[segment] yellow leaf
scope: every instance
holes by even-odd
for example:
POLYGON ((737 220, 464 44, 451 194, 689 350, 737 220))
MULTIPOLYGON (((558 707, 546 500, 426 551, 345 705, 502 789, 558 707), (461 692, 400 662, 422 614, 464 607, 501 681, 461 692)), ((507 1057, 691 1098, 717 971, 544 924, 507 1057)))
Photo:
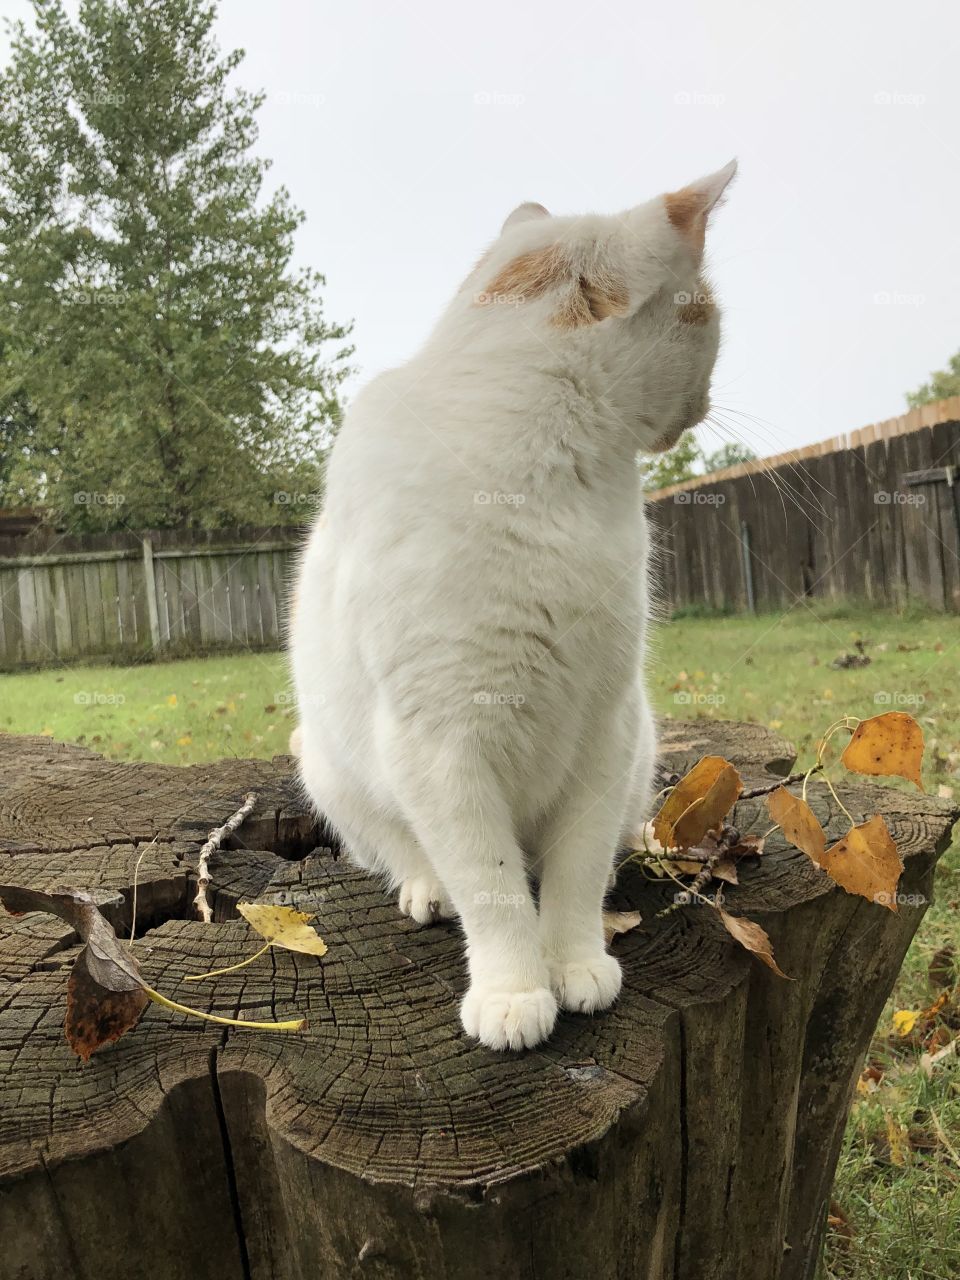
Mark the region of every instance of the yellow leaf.
POLYGON ((893 1023, 895 1029, 902 1038, 910 1035, 921 1016, 920 1011, 908 1010, 897 1010, 893 1016, 893 1023))
POLYGON ((896 1121, 893 1115, 888 1111, 884 1113, 888 1143, 890 1150, 890 1159, 892 1164, 898 1167, 906 1166, 910 1162, 911 1145, 908 1131, 905 1126, 896 1121))
POLYGON ((236 908, 256 932, 275 945, 299 952, 321 956, 327 952, 327 946, 309 923, 313 916, 285 906, 240 902, 236 908))
POLYGON ((173 707, 177 706, 178 699, 176 694, 172 693, 166 698, 166 702, 168 706, 173 707))
POLYGON ((177 739, 177 745, 182 746, 186 746, 192 744, 192 737, 190 734, 186 734, 177 739))
POLYGON ((902 712, 888 712, 860 722, 841 756, 841 762, 849 770, 872 776, 899 776, 915 783, 922 792, 921 768, 924 749, 923 730, 912 716, 902 712))
POLYGON ((767 807, 773 821, 778 824, 787 840, 797 848, 808 854, 813 860, 820 863, 826 848, 826 837, 821 825, 809 805, 801 798, 780 787, 766 798, 767 807))
POLYGON ((867 821, 853 828, 839 841, 819 857, 814 859, 845 891, 862 896, 893 911, 897 911, 896 892, 903 866, 898 850, 881 816, 876 815, 867 821))
POLYGON ((721 757, 709 756, 702 758, 673 788, 653 821, 654 834, 664 848, 688 848, 698 843, 709 830, 718 826, 733 806, 742 789, 742 782, 736 769, 721 757))
POLYGON ((761 926, 745 918, 732 916, 720 907, 719 914, 722 922, 728 933, 746 949, 757 956, 763 963, 780 977, 789 977, 781 971, 774 958, 770 939, 761 926))

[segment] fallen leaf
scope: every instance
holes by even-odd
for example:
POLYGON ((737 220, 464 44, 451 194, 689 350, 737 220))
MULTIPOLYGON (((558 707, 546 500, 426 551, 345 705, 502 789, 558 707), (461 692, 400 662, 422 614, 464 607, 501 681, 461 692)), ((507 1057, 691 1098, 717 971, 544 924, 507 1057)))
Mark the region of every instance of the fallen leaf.
POLYGON ((928 966, 928 979, 931 985, 936 989, 949 986, 953 983, 956 966, 954 946, 948 944, 940 948, 933 956, 928 966))
POLYGON ((831 1199, 827 1220, 829 1229, 840 1238, 840 1243, 846 1248, 855 1237, 855 1232, 848 1217, 838 1201, 831 1199))
POLYGON ((323 940, 309 924, 314 915, 299 911, 292 907, 267 904, 240 902, 236 908, 255 931, 274 945, 298 952, 322 956, 326 953, 327 947, 323 940))
POLYGON ((890 1161, 894 1166, 903 1167, 910 1162, 911 1146, 909 1132, 906 1127, 898 1122, 888 1110, 884 1114, 890 1161))
MULTIPOLYGON (((306 1025, 304 1018, 283 1022, 258 1022, 220 1017, 179 1004, 152 989, 143 978, 135 955, 117 937, 95 898, 84 891, 70 888, 48 893, 19 886, 0 885, 0 900, 12 915, 35 910, 55 915, 71 926, 84 944, 74 962, 68 984, 65 1032, 70 1046, 83 1061, 88 1061, 93 1052, 118 1039, 135 1025, 149 1000, 171 1010, 221 1024, 273 1030, 300 1030, 306 1025)), ((124 899, 119 894, 106 897, 103 904, 121 905, 124 899)))
POLYGON ((761 926, 743 917, 734 917, 720 907, 719 914, 722 922, 728 933, 746 949, 754 954, 769 968, 781 977, 789 977, 781 971, 774 958, 770 938, 761 926))
POLYGON ((712 877, 733 885, 739 884, 738 874, 735 863, 732 858, 724 858, 717 865, 712 868, 712 877))
POLYGON ((767 797, 767 807, 773 821, 778 824, 789 842, 807 854, 818 863, 826 850, 826 836, 819 821, 805 800, 780 787, 767 797))
POLYGON ((922 792, 921 769, 924 748, 923 729, 912 716, 902 712, 888 712, 860 722, 841 756, 841 763, 851 771, 873 776, 899 776, 915 783, 922 792))
MULTIPOLYGON (((54 914, 71 926, 84 944, 73 966, 69 982, 65 1032, 71 1047, 84 1062, 100 1047, 117 1039, 136 1024, 148 1001, 138 963, 132 953, 120 943, 112 927, 101 913, 98 903, 90 894, 74 889, 45 893, 15 886, 0 886, 0 899, 11 912, 40 911, 54 914)), ((121 905, 122 897, 115 895, 106 899, 111 905, 121 905)))
POLYGON ((633 851, 651 854, 660 854, 666 852, 655 835, 652 822, 644 822, 639 831, 632 834, 627 842, 627 847, 633 851))
POLYGON ((603 925, 605 942, 609 945, 616 936, 627 933, 638 926, 642 920, 640 912, 636 911, 627 912, 603 911, 603 925))
POLYGON ((858 1095, 865 1097, 877 1092, 883 1080, 883 1071, 873 1066, 868 1066, 862 1072, 857 1081, 856 1090, 858 1095))
POLYGON ((687 848, 698 843, 709 830, 719 825, 732 807, 742 790, 742 782, 736 769, 722 757, 708 756, 702 758, 672 789, 653 821, 654 834, 663 847, 687 848))
POLYGON ((683 875, 697 875, 703 870, 705 865, 703 862, 683 859, 675 860, 662 859, 660 864, 664 869, 666 874, 683 875))
POLYGON ((922 1015, 920 1011, 910 1010, 896 1010, 893 1015, 893 1021, 894 1027, 900 1037, 904 1038, 910 1035, 922 1015))
POLYGON ((845 891, 864 897, 893 911, 897 911, 896 890, 904 867, 898 850, 881 815, 876 815, 863 823, 854 827, 841 839, 814 861, 845 891))
POLYGON ((166 702, 168 706, 172 707, 176 707, 178 702, 178 698, 177 694, 173 693, 166 698, 166 702))
POLYGON ((66 1038, 74 1052, 86 1063, 94 1051, 117 1040, 137 1023, 150 998, 139 981, 132 981, 128 990, 103 986, 91 973, 89 948, 84 948, 73 964, 68 982, 65 1027, 66 1038))

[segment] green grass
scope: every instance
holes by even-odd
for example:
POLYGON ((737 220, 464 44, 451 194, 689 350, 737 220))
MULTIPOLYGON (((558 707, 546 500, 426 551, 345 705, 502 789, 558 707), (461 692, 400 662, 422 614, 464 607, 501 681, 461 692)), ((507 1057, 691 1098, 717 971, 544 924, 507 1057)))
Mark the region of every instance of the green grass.
POLYGON ((129 667, 85 666, 0 675, 0 731, 49 735, 58 740, 82 743, 111 758, 121 760, 153 760, 177 765, 229 757, 267 757, 286 751, 294 716, 284 658, 276 653, 249 654, 141 664, 129 667))
MULTIPOLYGON (((657 628, 651 660, 651 691, 661 714, 758 721, 777 729, 796 744, 802 761, 810 762, 822 729, 842 714, 866 717, 887 709, 903 709, 917 716, 926 731, 925 784, 932 792, 960 798, 960 621, 925 615, 898 616, 848 608, 813 610, 801 606, 783 617, 685 617, 657 628), (832 660, 854 649, 859 639, 872 662, 864 668, 834 669, 832 660)), ((955 847, 940 863, 935 904, 928 910, 875 1036, 868 1059, 872 1073, 854 1102, 833 1194, 853 1234, 834 1229, 829 1236, 821 1280, 941 1280, 960 1273, 960 1071, 955 1063, 939 1067, 929 1081, 919 1067, 920 1053, 960 1032, 959 973, 928 975, 932 958, 947 947, 960 956, 960 849, 955 847), (946 989, 948 1000, 906 1036, 900 1036, 892 1023, 895 1010, 927 1010, 946 989)), ((104 665, 0 676, 0 729, 81 742, 115 759, 147 759, 180 764, 232 756, 268 757, 285 750, 294 719, 283 658, 275 654, 248 654, 117 668, 104 665)))

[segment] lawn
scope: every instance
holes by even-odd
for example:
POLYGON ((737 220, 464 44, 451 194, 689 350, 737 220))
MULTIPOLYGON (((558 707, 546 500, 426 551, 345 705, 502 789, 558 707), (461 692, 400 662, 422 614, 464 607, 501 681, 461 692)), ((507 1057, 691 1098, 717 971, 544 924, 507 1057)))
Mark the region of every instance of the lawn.
MULTIPOLYGON (((960 1273, 960 1073, 955 1063, 938 1065, 929 1079, 920 1068, 920 1054, 947 1041, 960 1030, 956 961, 960 951, 960 849, 955 847, 940 864, 936 902, 927 913, 876 1034, 857 1094, 835 1185, 835 1209, 822 1280, 941 1280, 960 1273)), ((925 785, 936 794, 960 797, 960 622, 955 618, 799 608, 783 616, 748 618, 680 618, 657 628, 651 658, 651 691, 661 714, 759 721, 783 732, 808 762, 821 730, 842 714, 866 717, 888 709, 906 710, 921 720, 926 736, 925 785), (834 660, 863 654, 869 664, 834 667, 834 660)), ((180 764, 229 756, 268 756, 285 751, 294 716, 284 660, 277 654, 247 654, 126 667, 90 666, 0 676, 0 729, 80 742, 116 759, 146 759, 180 764)))

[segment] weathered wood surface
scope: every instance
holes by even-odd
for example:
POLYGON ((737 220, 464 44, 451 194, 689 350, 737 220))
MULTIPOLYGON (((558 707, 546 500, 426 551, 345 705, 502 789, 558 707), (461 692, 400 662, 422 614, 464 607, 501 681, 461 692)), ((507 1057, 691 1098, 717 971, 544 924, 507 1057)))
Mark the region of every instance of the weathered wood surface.
POLYGON ((745 611, 749 606, 741 543, 745 525, 752 549, 750 565, 757 611, 780 609, 803 599, 867 601, 899 608, 908 600, 942 611, 960 612, 960 420, 951 420, 818 456, 803 450, 798 462, 780 461, 766 476, 753 464, 726 478, 699 477, 656 494, 647 504, 659 551, 658 568, 666 600, 675 608, 690 605, 745 611))
POLYGON ((280 641, 294 558, 304 534, 293 527, 240 528, 211 531, 162 530, 145 535, 130 532, 96 535, 60 535, 39 529, 27 537, 0 537, 0 670, 88 657, 137 657, 155 650, 185 654, 213 649, 278 647, 280 641))
MULTIPOLYGON (((40 914, 0 919, 0 1272, 3 1280, 298 1280, 435 1276, 676 1280, 811 1280, 851 1090, 873 1028, 931 892, 933 868, 955 815, 945 802, 865 784, 840 788, 854 816, 883 811, 907 859, 899 913, 847 895, 774 836, 760 865, 746 866, 727 906, 764 924, 790 982, 778 979, 735 945, 703 907, 653 918, 671 892, 624 871, 613 902, 642 910, 645 925, 615 942, 626 977, 616 1008, 597 1017, 563 1015, 549 1044, 527 1054, 494 1054, 463 1038, 456 1014, 465 972, 456 928, 414 926, 370 879, 337 856, 298 799, 288 758, 188 767, 113 764, 83 749, 0 735, 0 880, 45 889, 73 885, 96 891, 117 928, 128 927, 134 866, 140 856, 137 954, 149 983, 171 997, 215 1012, 261 1019, 306 1013, 310 1026, 302 1035, 223 1029, 149 1006, 136 1030, 81 1065, 63 1037, 65 987, 77 940, 59 920, 40 914), (316 912, 330 952, 322 959, 278 951, 210 983, 186 983, 183 976, 232 963, 254 946, 233 905, 242 898, 290 903, 316 912), (227 817, 251 788, 261 796, 235 847, 211 862, 217 923, 191 920, 192 870, 207 830, 227 817)), ((709 751, 728 755, 755 785, 788 768, 793 751, 773 733, 756 727, 698 722, 669 726, 664 767, 678 772, 709 751)), ((760 800, 739 805, 740 829, 767 829, 760 800)), ((819 787, 813 805, 833 834, 845 824, 819 787)))

